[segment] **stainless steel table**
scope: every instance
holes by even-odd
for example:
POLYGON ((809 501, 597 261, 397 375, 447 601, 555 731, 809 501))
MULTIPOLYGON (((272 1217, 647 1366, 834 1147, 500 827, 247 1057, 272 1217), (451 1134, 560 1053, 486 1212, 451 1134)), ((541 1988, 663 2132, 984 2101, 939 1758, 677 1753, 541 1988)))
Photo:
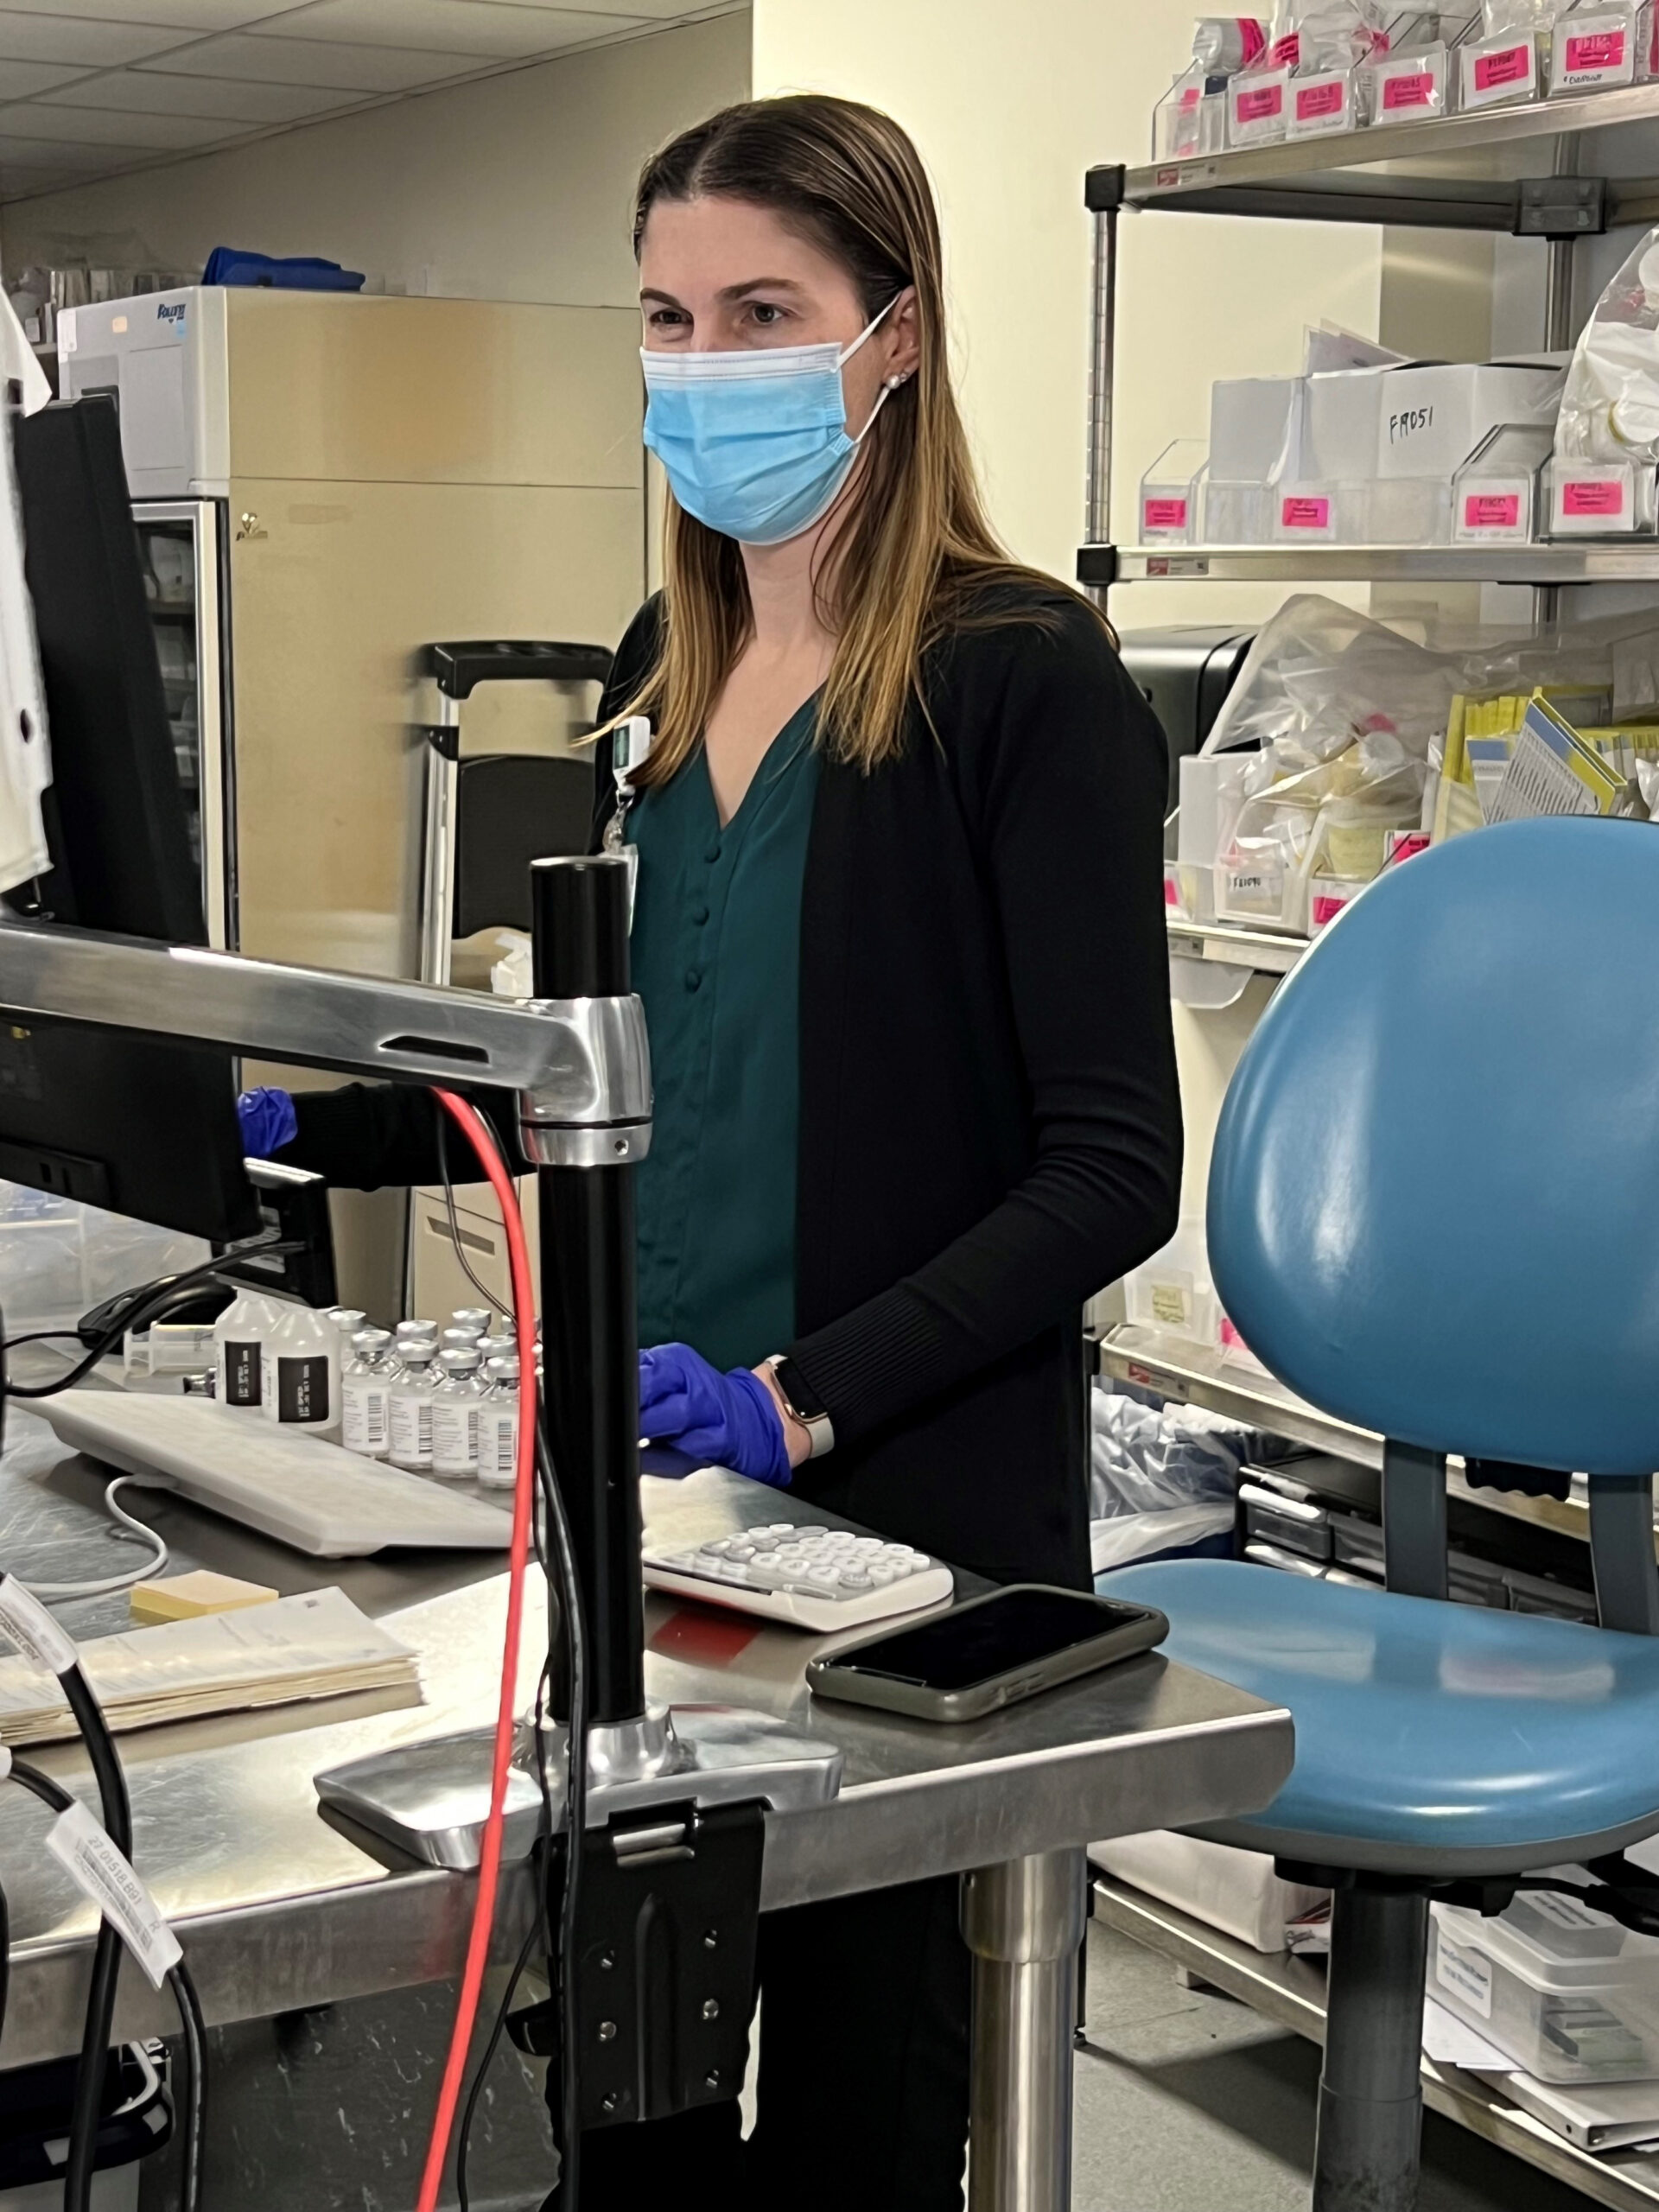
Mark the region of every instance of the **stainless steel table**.
MULTIPOLYGON (((743 1704, 798 1719, 842 1746, 846 1767, 840 1797, 816 1813, 768 1820, 762 1904, 766 1910, 951 1872, 965 1873, 963 1930, 976 1957, 975 2207, 1064 2204, 1069 2141, 1070 1991, 1083 1921, 1083 1845, 1092 1839, 1258 1809, 1275 1793, 1293 1759, 1289 1715, 1153 1654, 968 1727, 948 1730, 809 1698, 803 1669, 825 1640, 697 1606, 654 1599, 648 1611, 647 1687, 653 1700, 743 1704)), ((317 1770, 390 1745, 478 1725, 493 1716, 505 1592, 500 1563, 474 1556, 400 1554, 359 1563, 311 1560, 161 1492, 139 1503, 172 1548, 175 1569, 204 1564, 292 1592, 334 1581, 420 1652, 423 1700, 346 1699, 125 1735, 138 1866, 181 1935, 210 2024, 238 2021, 444 1980, 460 1970, 471 1903, 470 1877, 384 1863, 320 1818, 310 1779, 317 1770)), ((41 1848, 42 1812, 23 1792, 0 1790, 0 1870, 13 1918, 12 1977, 0 2065, 69 2054, 77 2048, 93 1917, 41 1848)), ((62 1580, 111 1572, 130 1558, 98 1510, 103 1475, 15 1406, 0 1474, 0 1560, 17 1572, 62 1580)), ((755 1488, 734 1478, 705 1475, 682 1484, 645 1479, 646 1520, 664 1535, 704 1536, 758 1518, 755 1488)), ((123 2037, 172 2031, 169 2001, 127 1973, 117 2024, 123 2037)), ((528 1873, 515 1867, 504 1882, 498 1944, 517 1948, 531 1905, 528 1873)), ((61 1616, 82 1638, 126 1624, 124 1597, 66 1606, 61 1616)), ((528 1705, 545 1645, 540 1589, 528 1611, 520 1688, 528 1705)), ((77 1746, 43 1751, 41 1762, 91 1801, 91 1775, 77 1746)), ((770 1493, 766 1517, 823 1519, 802 1502, 770 1493)))

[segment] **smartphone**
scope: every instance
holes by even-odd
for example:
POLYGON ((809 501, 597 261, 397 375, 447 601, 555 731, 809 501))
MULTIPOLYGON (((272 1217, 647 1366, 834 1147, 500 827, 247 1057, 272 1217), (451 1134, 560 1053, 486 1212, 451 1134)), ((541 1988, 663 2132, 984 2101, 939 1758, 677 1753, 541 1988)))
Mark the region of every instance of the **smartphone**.
POLYGON ((968 1721, 1150 1649, 1166 1637, 1169 1624, 1160 1611, 1034 1583, 1009 1586, 932 1615, 918 1624, 881 1632, 808 1664, 808 1685, 817 1694, 945 1722, 968 1721))

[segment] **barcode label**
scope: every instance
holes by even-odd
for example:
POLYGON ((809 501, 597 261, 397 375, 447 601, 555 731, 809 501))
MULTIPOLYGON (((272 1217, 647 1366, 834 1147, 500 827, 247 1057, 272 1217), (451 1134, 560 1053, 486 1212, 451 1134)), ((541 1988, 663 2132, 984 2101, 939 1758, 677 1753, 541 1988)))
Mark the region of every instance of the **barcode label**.
POLYGON ((389 1427, 389 1388, 385 1384, 347 1379, 342 1385, 343 1411, 343 1441, 346 1448, 362 1454, 378 1454, 387 1447, 389 1427))
POLYGON ((518 1407, 514 1402, 485 1412, 481 1418, 479 1472, 480 1482, 491 1486, 512 1487, 516 1481, 518 1447, 518 1407))
POLYGON ((426 1466, 431 1464, 432 1448, 431 1405, 429 1401, 409 1395, 392 1395, 390 1406, 390 1440, 391 1458, 404 1466, 426 1466))

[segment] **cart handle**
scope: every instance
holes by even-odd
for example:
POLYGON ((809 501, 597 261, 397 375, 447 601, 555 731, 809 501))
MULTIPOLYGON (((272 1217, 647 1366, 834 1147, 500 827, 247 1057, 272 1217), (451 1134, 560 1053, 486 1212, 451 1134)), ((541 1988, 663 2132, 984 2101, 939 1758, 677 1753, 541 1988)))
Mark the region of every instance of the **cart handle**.
POLYGON ((505 680, 540 680, 556 683, 607 682, 613 656, 602 646, 568 642, 480 640, 429 644, 416 656, 416 673, 433 679, 444 696, 465 701, 480 683, 505 680))

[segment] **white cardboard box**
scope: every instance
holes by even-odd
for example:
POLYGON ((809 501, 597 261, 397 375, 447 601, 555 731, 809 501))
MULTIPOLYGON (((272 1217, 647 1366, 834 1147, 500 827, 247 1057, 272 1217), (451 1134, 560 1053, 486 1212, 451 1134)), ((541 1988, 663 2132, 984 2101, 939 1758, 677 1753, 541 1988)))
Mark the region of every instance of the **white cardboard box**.
POLYGON ((1553 420, 1563 379, 1560 370, 1541 365, 1448 364, 1406 367, 1388 372, 1377 418, 1374 474, 1382 478, 1436 478, 1448 480, 1491 429, 1504 423, 1547 423, 1553 420))
POLYGON ((1369 480, 1376 475, 1379 421, 1385 391, 1402 371, 1388 367, 1336 371, 1314 374, 1306 380, 1300 465, 1289 474, 1308 481, 1351 482, 1369 480))
POLYGON ((1277 466, 1283 450, 1294 397, 1301 379, 1288 378, 1217 379, 1211 387, 1210 435, 1210 477, 1214 481, 1265 483, 1277 466))
POLYGON ((1276 1875, 1271 1857, 1173 1832, 1153 1832, 1091 1844, 1087 1853, 1090 1863, 1104 1872, 1164 1901, 1265 1954, 1284 1951, 1286 1923, 1325 1897, 1327 1892, 1285 1882, 1276 1875))

